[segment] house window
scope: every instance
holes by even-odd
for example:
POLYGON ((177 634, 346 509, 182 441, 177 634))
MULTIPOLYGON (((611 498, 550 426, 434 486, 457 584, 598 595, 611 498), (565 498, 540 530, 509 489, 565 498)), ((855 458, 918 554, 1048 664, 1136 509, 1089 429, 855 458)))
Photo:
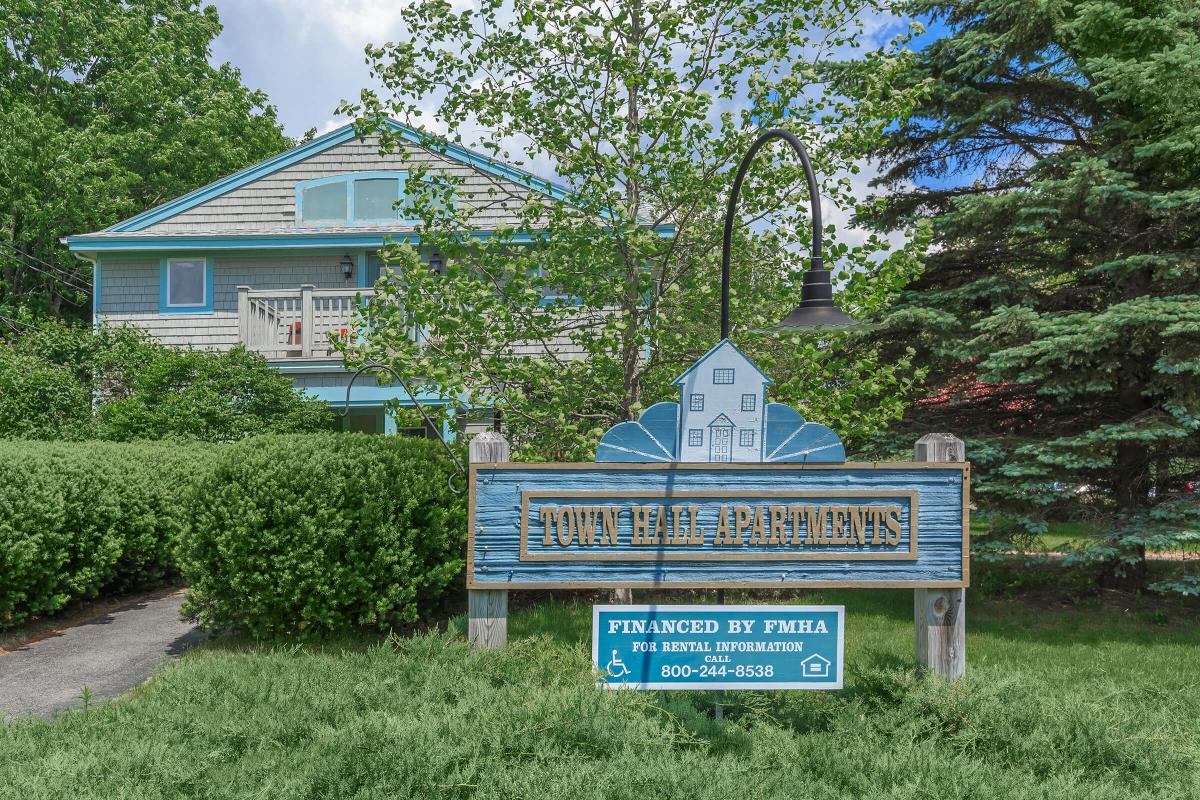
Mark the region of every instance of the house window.
POLYGON ((756 395, 752 394, 742 394, 741 399, 741 410, 744 412, 752 412, 756 410, 756 395))
POLYGON ((353 181, 353 197, 354 219, 360 221, 396 219, 397 214, 394 205, 399 199, 399 180, 395 178, 368 178, 353 181))
POLYGON ((730 368, 715 368, 713 371, 713 384, 719 385, 734 384, 734 369, 730 368))
POLYGON ((201 257, 163 259, 161 268, 160 312, 184 312, 212 311, 212 298, 211 273, 207 260, 201 257))
POLYGON ((755 443, 755 431, 751 429, 741 429, 739 432, 739 445, 743 447, 753 447, 755 443))
POLYGON ((303 219, 304 223, 323 222, 345 222, 347 218, 348 201, 345 182, 335 182, 310 187, 302 190, 302 201, 303 219))
POLYGON ((403 196, 406 172, 362 172, 304 181, 296 185, 297 223, 303 225, 341 225, 380 224, 398 220, 401 216, 396 207, 403 196))
POLYGON ((690 411, 703 411, 705 398, 704 394, 700 393, 694 393, 690 395, 690 411))
POLYGON ((694 447, 698 447, 703 445, 703 433, 702 429, 689 429, 688 442, 689 446, 694 447))

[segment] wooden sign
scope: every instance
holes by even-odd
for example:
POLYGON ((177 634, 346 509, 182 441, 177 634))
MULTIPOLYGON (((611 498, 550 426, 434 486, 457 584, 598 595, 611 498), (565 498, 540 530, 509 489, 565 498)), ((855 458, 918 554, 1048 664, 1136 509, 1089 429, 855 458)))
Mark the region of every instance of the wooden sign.
POLYGON ((964 463, 844 463, 844 448, 832 429, 806 421, 791 407, 765 401, 770 380, 726 339, 679 377, 680 403, 656 403, 636 421, 617 424, 601 439, 595 464, 474 463, 470 473, 468 587, 475 590, 606 587, 965 587, 968 583, 968 465, 964 463))
POLYGON ((593 607, 593 661, 601 687, 612 689, 712 690, 719 689, 841 689, 843 680, 844 606, 748 605, 598 605, 593 607))
POLYGON ((469 588, 644 587, 932 586, 959 587, 968 585, 966 465, 954 464, 751 465, 747 464, 475 464, 471 466, 469 588))

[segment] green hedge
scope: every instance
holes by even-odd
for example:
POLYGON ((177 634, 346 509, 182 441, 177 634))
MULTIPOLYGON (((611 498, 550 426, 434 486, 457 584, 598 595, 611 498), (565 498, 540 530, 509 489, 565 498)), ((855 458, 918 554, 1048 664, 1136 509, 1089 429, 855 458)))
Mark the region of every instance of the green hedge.
POLYGON ((73 600, 92 597, 105 590, 123 591, 160 583, 174 572, 172 552, 186 519, 184 502, 196 480, 210 467, 217 447, 195 443, 135 443, 0 441, 0 629, 20 624, 32 616, 54 613, 73 600))
POLYGON ((364 626, 383 628, 413 620, 430 608, 461 572, 465 550, 465 504, 463 496, 451 493, 446 483, 452 469, 437 443, 424 440, 354 434, 258 436, 227 447, 215 468, 191 495, 190 524, 181 541, 177 559, 190 591, 184 612, 212 627, 244 629, 258 636, 333 633, 364 626))

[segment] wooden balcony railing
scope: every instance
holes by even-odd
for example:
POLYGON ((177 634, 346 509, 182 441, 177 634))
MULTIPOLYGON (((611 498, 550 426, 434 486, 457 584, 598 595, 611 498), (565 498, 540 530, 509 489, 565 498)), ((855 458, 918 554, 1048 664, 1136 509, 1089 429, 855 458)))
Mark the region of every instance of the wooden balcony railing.
POLYGON ((354 330, 352 322, 360 309, 360 302, 374 295, 371 289, 318 289, 308 283, 294 290, 257 290, 247 286, 238 286, 238 308, 239 340, 247 349, 273 359, 294 358, 323 358, 337 355, 329 336, 347 338, 354 330))

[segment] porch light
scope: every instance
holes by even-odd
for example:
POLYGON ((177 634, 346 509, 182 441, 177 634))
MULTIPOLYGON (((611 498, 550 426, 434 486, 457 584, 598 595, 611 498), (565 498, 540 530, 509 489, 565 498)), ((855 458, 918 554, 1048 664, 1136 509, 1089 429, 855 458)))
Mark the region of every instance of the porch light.
POLYGON ((352 277, 354 264, 353 263, 353 259, 347 254, 343 256, 340 262, 344 278, 348 280, 352 277))
POLYGON ((801 291, 801 303, 779 324, 778 329, 818 328, 839 327, 855 324, 855 320, 838 308, 834 302, 830 271, 824 268, 822 256, 822 220, 817 181, 808 155, 800 141, 792 133, 779 129, 770 129, 760 135, 743 158, 738 168, 728 203, 724 229, 722 257, 721 339, 729 337, 729 303, 731 246, 736 204, 745 175, 754 156, 770 140, 780 138, 788 142, 798 154, 805 171, 811 204, 812 233, 811 248, 811 265, 804 276, 801 291))

